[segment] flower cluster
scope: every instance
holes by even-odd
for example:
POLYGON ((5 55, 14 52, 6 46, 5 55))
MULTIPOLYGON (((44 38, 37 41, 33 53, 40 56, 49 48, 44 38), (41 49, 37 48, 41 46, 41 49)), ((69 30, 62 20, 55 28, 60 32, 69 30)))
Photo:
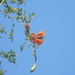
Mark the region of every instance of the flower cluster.
POLYGON ((31 42, 35 43, 39 46, 43 43, 44 39, 42 38, 46 35, 43 29, 41 32, 40 32, 36 34, 34 33, 30 34, 30 25, 26 25, 28 26, 25 26, 26 30, 25 33, 27 37, 28 37, 31 42))
POLYGON ((33 33, 32 34, 32 38, 29 40, 37 44, 38 46, 42 44, 44 40, 43 38, 45 35, 44 30, 43 30, 37 34, 33 33))
POLYGON ((30 34, 30 25, 26 25, 25 28, 26 29, 25 33, 26 37, 28 37, 30 47, 29 45, 29 47, 32 53, 32 54, 35 58, 35 62, 30 71, 31 72, 33 72, 36 68, 36 64, 37 58, 36 54, 37 56, 36 52, 36 48, 41 45, 44 41, 44 36, 46 35, 43 29, 41 32, 40 32, 36 34, 34 33, 30 34), (38 45, 38 46, 37 47, 37 45, 38 45))

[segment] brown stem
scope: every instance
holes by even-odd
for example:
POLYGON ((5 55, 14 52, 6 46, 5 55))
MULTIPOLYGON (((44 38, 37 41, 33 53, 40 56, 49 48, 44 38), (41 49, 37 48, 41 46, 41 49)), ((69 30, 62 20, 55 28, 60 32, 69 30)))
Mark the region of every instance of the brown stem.
POLYGON ((16 21, 23 26, 25 25, 23 24, 19 21, 7 13, 1 10, 0 11, 1 12, 5 14, 11 18, 16 21))

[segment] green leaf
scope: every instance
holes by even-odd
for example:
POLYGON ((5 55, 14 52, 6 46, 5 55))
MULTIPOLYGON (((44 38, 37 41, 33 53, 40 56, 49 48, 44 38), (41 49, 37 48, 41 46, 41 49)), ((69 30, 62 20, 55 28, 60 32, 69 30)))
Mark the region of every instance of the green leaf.
POLYGON ((30 19, 32 19, 35 14, 36 13, 33 13, 29 15, 30 19))
POLYGON ((20 45, 20 47, 21 53, 23 51, 24 47, 24 45, 20 45))
POLYGON ((0 71, 0 75, 3 75, 3 73, 1 69, 0 71))
POLYGON ((2 62, 3 61, 0 61, 0 65, 2 62))
POLYGON ((13 3, 17 1, 15 0, 11 0, 13 3))
POLYGON ((21 4, 26 3, 26 2, 22 0, 18 0, 19 4, 21 4))
POLYGON ((19 15, 18 17, 15 18, 18 19, 19 19, 19 15))
POLYGON ((24 14, 26 14, 26 11, 24 9, 24 14))
POLYGON ((8 36, 12 35, 11 31, 8 35, 10 35, 8 36))
POLYGON ((0 23, 0 28, 2 28, 2 25, 0 23))
POLYGON ((2 38, 1 35, 0 38, 2 38))
POLYGON ((5 33, 6 35, 6 29, 5 31, 4 27, 2 27, 1 23, 0 26, 0 33, 5 33))
POLYGON ((5 58, 9 60, 9 62, 16 63, 16 61, 15 57, 18 56, 15 52, 11 50, 8 52, 1 50, 0 51, 0 55, 5 58))
POLYGON ((3 0, 0 0, 0 4, 2 1, 3 0))

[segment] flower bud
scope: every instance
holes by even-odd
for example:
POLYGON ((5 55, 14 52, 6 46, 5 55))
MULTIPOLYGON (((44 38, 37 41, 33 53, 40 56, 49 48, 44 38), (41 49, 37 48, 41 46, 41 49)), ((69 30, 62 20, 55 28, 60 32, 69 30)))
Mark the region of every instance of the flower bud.
POLYGON ((30 29, 30 25, 28 25, 24 27, 27 29, 30 29))

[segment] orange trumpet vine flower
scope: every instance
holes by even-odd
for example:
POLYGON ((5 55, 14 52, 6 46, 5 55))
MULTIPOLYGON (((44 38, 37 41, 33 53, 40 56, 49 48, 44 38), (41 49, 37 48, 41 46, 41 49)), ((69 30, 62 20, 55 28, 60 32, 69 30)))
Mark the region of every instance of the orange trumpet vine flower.
POLYGON ((45 36, 44 30, 43 30, 37 34, 33 33, 31 33, 35 35, 33 36, 45 36))
POLYGON ((44 40, 36 39, 32 40, 31 41, 37 44, 38 46, 41 45, 44 40))
POLYGON ((44 40, 41 38, 45 36, 44 30, 43 30, 37 34, 33 33, 32 34, 32 38, 30 40, 38 45, 38 46, 41 45, 44 40))

